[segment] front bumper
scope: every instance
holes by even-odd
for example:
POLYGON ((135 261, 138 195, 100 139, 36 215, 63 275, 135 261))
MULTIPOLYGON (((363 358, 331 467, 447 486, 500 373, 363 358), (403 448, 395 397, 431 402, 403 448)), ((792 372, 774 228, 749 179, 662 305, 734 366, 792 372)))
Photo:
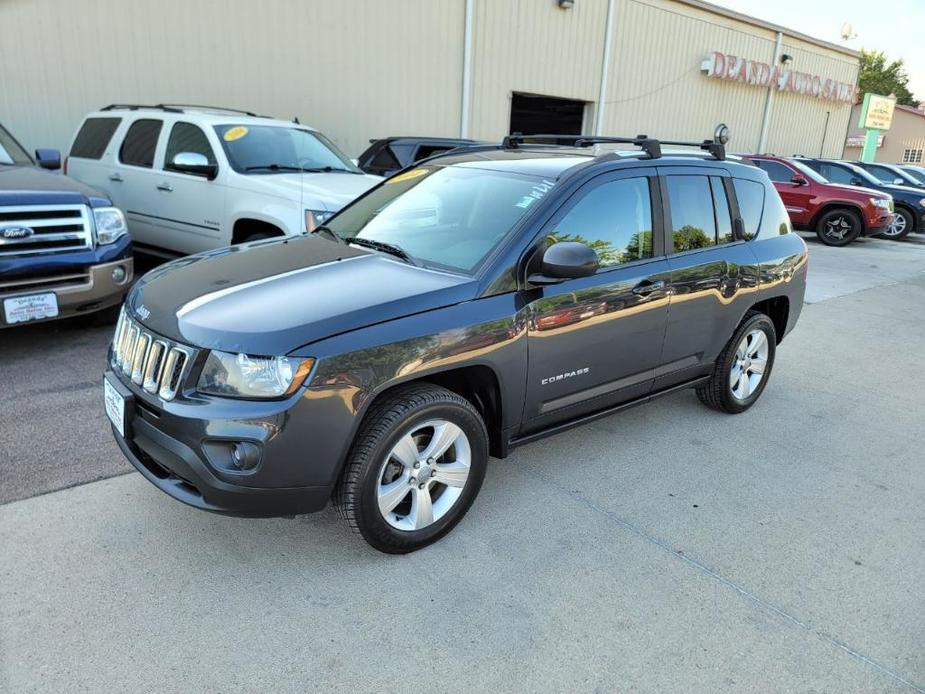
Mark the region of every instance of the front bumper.
MULTIPOLYGON (((40 283, 41 277, 24 282, 0 283, 0 307, 4 299, 51 292, 56 295, 58 307, 58 315, 53 318, 29 321, 28 324, 61 319, 103 310, 120 304, 132 282, 134 273, 133 258, 129 256, 119 260, 90 266, 82 276, 69 279, 60 283, 40 283), (113 278, 113 271, 120 266, 125 272, 124 278, 117 283, 113 278)), ((0 309, 0 329, 28 323, 7 324, 0 309)))
MULTIPOLYGON (((126 458, 151 483, 176 500, 202 510, 229 515, 247 517, 281 517, 315 512, 324 508, 330 499, 332 484, 313 486, 253 486, 255 482, 266 479, 265 475, 250 476, 216 465, 207 452, 209 446, 232 440, 260 440, 256 430, 262 425, 261 421, 181 419, 165 411, 159 411, 137 397, 119 378, 108 372, 106 376, 122 395, 126 402, 125 438, 113 427, 113 435, 126 458), (217 431, 222 435, 217 437, 210 436, 217 431)), ((266 467, 297 466, 301 461, 274 455, 274 442, 268 441, 262 446, 263 456, 260 472, 267 473, 266 467)))

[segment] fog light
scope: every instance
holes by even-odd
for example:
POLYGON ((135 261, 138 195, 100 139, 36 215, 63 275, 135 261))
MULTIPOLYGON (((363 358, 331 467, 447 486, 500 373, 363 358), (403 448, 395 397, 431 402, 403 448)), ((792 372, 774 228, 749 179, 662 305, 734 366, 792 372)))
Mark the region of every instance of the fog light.
POLYGON ((126 276, 126 272, 123 266, 116 266, 112 271, 112 280, 118 284, 121 284, 125 280, 126 276))
POLYGON ((247 442, 234 443, 231 454, 232 460, 235 467, 241 470, 249 470, 256 466, 259 459, 259 449, 255 444, 247 442))

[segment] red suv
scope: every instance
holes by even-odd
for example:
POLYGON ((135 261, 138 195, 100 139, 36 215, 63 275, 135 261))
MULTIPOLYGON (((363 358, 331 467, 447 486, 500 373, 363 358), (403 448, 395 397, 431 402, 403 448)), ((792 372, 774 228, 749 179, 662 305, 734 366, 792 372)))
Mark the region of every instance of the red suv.
POLYGON ((893 219, 893 201, 890 195, 869 189, 829 182, 818 173, 799 161, 768 155, 748 155, 748 159, 766 172, 784 202, 794 228, 815 231, 821 243, 832 246, 845 246, 860 236, 870 236, 880 234, 888 228, 893 219))

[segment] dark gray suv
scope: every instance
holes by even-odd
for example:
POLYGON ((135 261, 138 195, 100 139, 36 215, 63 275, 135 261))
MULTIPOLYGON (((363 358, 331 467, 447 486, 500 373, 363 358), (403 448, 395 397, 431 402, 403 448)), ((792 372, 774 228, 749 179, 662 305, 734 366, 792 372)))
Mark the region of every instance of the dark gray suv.
POLYGON ((670 154, 653 138, 576 138, 572 147, 530 145, 529 138, 511 137, 504 144, 431 159, 383 182, 307 236, 255 242, 184 258, 149 272, 131 291, 118 324, 104 381, 106 405, 118 444, 145 478, 174 498, 204 510, 247 516, 285 516, 320 510, 331 498, 353 527, 379 551, 410 552, 442 537, 465 515, 481 486, 489 456, 504 457, 513 447, 683 388, 696 388, 702 402, 723 412, 742 413, 754 404, 769 381, 777 346, 799 318, 805 286, 808 253, 764 171, 726 158, 720 142, 694 143, 702 149, 670 154), (641 151, 597 152, 602 142, 640 146, 641 151))

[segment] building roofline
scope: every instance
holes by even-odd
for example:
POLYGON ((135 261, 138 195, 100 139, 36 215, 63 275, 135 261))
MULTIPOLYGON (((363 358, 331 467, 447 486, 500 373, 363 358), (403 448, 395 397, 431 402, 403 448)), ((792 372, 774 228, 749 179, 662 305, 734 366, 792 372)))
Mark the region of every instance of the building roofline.
POLYGON ((837 44, 810 36, 801 32, 730 9, 725 8, 703 0, 673 0, 676 2, 739 21, 776 32, 780 32, 786 36, 794 38, 856 58, 860 58, 860 52, 837 44))
POLYGON ((920 109, 900 104, 896 104, 895 107, 898 110, 915 115, 922 117, 925 117, 925 111, 920 109))

